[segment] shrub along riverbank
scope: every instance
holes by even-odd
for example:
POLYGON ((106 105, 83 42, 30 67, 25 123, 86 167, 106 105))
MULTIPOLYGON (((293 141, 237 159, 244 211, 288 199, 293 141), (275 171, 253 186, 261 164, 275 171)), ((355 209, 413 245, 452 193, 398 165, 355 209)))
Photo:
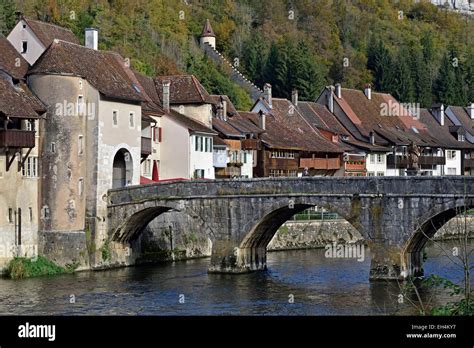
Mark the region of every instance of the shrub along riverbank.
POLYGON ((61 267, 50 260, 43 256, 39 256, 35 258, 16 257, 11 260, 7 268, 6 277, 13 279, 19 279, 43 276, 49 275, 55 275, 67 273, 73 273, 76 267, 73 265, 65 267, 61 267))

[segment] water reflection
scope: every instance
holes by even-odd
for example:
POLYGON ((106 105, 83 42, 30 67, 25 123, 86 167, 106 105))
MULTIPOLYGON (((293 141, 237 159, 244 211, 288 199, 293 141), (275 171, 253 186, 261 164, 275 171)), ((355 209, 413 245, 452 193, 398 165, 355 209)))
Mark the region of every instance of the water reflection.
MULTIPOLYGON (((417 314, 417 309, 408 303, 398 303, 400 288, 396 282, 378 281, 369 283, 370 252, 363 261, 324 258, 324 250, 303 250, 270 253, 268 257, 268 271, 241 275, 207 274, 208 259, 127 268, 96 272, 82 272, 75 274, 14 281, 0 279, 0 314, 33 315, 37 314, 122 315, 372 315, 417 314), (71 303, 71 294, 75 299, 75 303, 71 303)), ((462 270, 457 267, 434 246, 427 248, 428 260, 424 266, 426 274, 435 273, 453 280, 462 279, 462 270)), ((421 292, 423 299, 433 298, 435 304, 450 299, 446 291, 421 292)), ((445 248, 450 249, 451 243, 442 243, 445 248)))

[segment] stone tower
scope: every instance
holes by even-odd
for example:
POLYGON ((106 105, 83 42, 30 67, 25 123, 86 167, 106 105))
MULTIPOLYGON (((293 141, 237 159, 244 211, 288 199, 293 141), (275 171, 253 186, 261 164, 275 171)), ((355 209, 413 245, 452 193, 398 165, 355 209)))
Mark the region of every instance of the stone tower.
POLYGON ((216 37, 210 23, 209 19, 207 19, 205 24, 200 38, 200 42, 201 46, 207 43, 212 47, 215 49, 216 47, 216 37))

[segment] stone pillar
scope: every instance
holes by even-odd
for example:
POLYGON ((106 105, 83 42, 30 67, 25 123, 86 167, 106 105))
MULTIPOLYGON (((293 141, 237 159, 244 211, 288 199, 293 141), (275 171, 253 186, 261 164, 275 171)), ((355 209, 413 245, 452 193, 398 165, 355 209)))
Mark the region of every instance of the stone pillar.
POLYGON ((400 246, 389 245, 383 241, 374 241, 369 244, 371 252, 370 280, 401 280, 405 279, 408 273, 406 264, 403 259, 404 252, 400 246))
POLYGON ((249 248, 241 248, 234 242, 226 240, 228 241, 216 241, 213 246, 212 250, 211 261, 208 271, 210 273, 245 273, 254 271, 267 270, 266 259, 266 248, 259 248, 255 247, 249 248))

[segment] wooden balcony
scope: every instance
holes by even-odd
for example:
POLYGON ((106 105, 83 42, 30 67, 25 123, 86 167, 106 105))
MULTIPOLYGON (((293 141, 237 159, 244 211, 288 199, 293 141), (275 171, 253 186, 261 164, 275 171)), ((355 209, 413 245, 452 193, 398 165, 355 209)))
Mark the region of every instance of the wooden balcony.
POLYGON ((352 171, 364 171, 365 169, 365 162, 355 161, 349 161, 345 163, 345 170, 352 171))
POLYGON ((474 168, 474 158, 466 158, 468 159, 464 159, 464 168, 466 169, 470 169, 474 168))
POLYGON ((141 140, 141 155, 143 156, 147 156, 152 154, 152 139, 147 137, 143 137, 142 135, 141 140))
POLYGON ((260 141, 256 139, 243 139, 241 143, 241 148, 244 150, 260 150, 260 141))
MULTIPOLYGON (((409 163, 408 156, 404 155, 397 155, 396 157, 392 154, 387 154, 387 166, 393 168, 396 164, 396 168, 407 168, 409 163)), ((421 156, 419 159, 419 164, 423 166, 445 165, 446 161, 445 156, 421 156)))
POLYGON ((340 159, 338 158, 319 158, 313 157, 315 158, 301 158, 300 161, 300 168, 317 169, 333 170, 338 169, 341 167, 340 159))
POLYGON ((0 129, 0 147, 21 148, 31 148, 35 147, 35 131, 31 131, 12 129, 0 129))

